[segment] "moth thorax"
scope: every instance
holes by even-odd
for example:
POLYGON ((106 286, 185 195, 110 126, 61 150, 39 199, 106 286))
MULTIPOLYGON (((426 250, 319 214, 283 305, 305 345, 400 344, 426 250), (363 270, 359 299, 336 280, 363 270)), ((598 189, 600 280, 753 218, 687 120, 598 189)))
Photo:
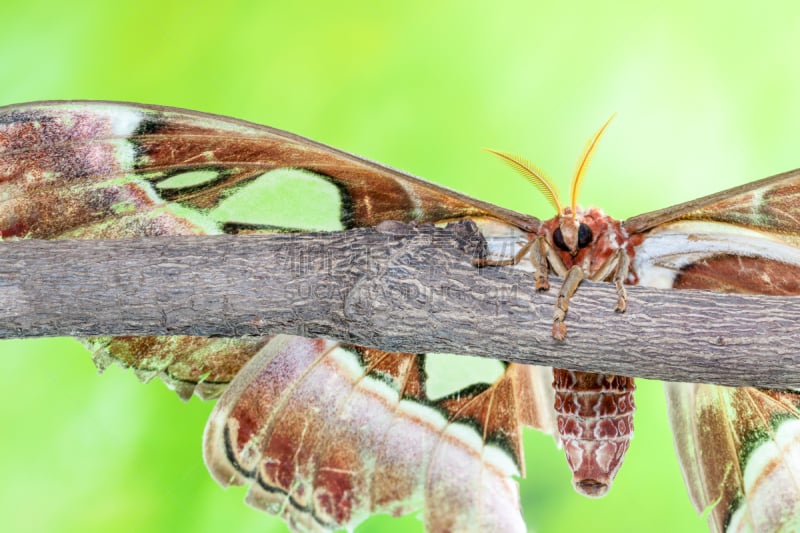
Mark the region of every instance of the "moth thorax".
POLYGON ((573 485, 578 492, 590 497, 600 497, 607 493, 627 451, 633 431, 633 415, 634 411, 633 394, 635 386, 632 378, 610 375, 554 369, 555 410, 557 414, 557 430, 573 475, 573 485))

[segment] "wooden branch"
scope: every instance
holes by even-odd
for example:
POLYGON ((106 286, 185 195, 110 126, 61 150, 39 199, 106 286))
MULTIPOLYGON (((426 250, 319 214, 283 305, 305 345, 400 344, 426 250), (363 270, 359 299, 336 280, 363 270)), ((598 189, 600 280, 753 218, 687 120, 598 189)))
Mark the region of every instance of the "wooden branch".
POLYGON ((235 336, 280 333, 334 338, 391 351, 461 353, 500 358, 506 360, 667 380, 773 387, 800 387, 800 298, 737 295, 628 287, 628 311, 622 315, 611 311, 616 297, 611 283, 583 283, 573 300, 567 317, 568 337, 564 343, 550 338, 555 291, 535 293, 530 274, 509 268, 474 268, 472 262, 484 243, 470 223, 453 224, 446 229, 389 223, 377 230, 367 229, 335 233, 183 237, 88 241, 3 241, 0 257, 0 338, 74 335, 198 335, 235 336))

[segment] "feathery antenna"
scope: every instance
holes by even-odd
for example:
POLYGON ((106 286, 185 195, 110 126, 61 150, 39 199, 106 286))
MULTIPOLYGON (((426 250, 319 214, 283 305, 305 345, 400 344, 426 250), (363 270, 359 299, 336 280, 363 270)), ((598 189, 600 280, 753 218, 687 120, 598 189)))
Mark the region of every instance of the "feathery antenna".
POLYGON ((552 181, 538 168, 529 161, 515 154, 484 148, 484 150, 496 156, 502 160, 523 177, 537 188, 538 191, 547 199, 550 204, 554 206, 558 214, 562 214, 558 190, 552 181))
POLYGON ((616 115, 615 112, 593 136, 587 144, 580 158, 571 183, 570 203, 573 219, 576 215, 577 199, 583 181, 583 177, 600 138, 610 123, 616 115))

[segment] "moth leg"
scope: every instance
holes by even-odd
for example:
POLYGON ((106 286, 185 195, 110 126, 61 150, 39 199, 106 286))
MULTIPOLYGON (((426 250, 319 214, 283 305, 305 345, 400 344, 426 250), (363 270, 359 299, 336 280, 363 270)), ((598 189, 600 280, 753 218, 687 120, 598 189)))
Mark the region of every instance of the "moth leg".
POLYGON ((560 277, 564 278, 568 275, 568 270, 560 255, 546 240, 544 236, 542 236, 542 245, 546 252, 547 262, 555 274, 560 277))
POLYGON ((564 340, 566 336, 566 326, 564 321, 568 308, 570 298, 573 296, 579 285, 586 275, 580 266, 575 265, 569 269, 559 292, 554 312, 553 320, 552 337, 558 340, 564 340))
POLYGON ((627 298, 624 283, 628 276, 630 263, 630 259, 624 251, 620 250, 620 259, 613 278, 618 298, 618 300, 613 310, 622 314, 626 309, 626 302, 627 298))
POLYGON ((504 266, 515 265, 521 262, 525 255, 530 251, 536 240, 526 242, 514 256, 513 258, 500 260, 484 258, 477 258, 473 260, 473 264, 475 267, 496 266, 504 266))
POLYGON ((613 272, 613 280, 618 298, 617 302, 614 307, 614 311, 622 313, 626 308, 626 292, 624 286, 624 282, 629 273, 630 259, 623 249, 617 249, 613 255, 611 255, 589 279, 593 281, 604 281, 613 272))
POLYGON ((544 236, 538 236, 533 242, 530 259, 534 271, 535 289, 540 291, 549 289, 548 273, 550 268, 559 276, 563 277, 566 273, 566 267, 561 259, 550 246, 544 236))

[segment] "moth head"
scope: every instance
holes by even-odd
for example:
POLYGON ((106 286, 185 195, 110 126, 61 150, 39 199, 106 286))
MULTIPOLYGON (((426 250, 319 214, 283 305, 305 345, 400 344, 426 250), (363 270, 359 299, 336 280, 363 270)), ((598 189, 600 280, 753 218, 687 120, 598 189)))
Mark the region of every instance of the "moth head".
POLYGON ((559 197, 559 193, 553 181, 540 169, 524 158, 512 153, 486 149, 490 153, 498 157, 510 166, 537 188, 537 189, 557 211, 559 220, 558 227, 552 235, 553 245, 560 250, 568 252, 574 257, 581 249, 590 245, 594 237, 589 226, 582 222, 577 202, 584 175, 599 140, 615 115, 612 115, 590 139, 580 157, 570 185, 570 206, 562 206, 559 197))
POLYGON ((581 221, 582 217, 578 216, 572 216, 568 208, 566 208, 564 213, 559 216, 559 224, 552 236, 553 243, 559 250, 568 252, 575 257, 579 250, 588 246, 593 242, 593 234, 591 228, 585 223, 581 221))

